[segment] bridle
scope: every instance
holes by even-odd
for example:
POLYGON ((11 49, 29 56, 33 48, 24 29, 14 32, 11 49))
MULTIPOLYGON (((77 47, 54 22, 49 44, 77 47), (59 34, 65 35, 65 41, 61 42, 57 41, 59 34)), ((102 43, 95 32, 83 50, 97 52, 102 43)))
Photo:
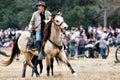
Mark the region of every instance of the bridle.
MULTIPOLYGON (((53 17, 55 18, 52 19, 53 24, 58 27, 60 27, 55 29, 62 29, 60 28, 61 26, 64 22, 64 20, 59 24, 55 23, 59 21, 58 20, 56 21, 54 20, 57 15, 53 17)), ((58 16, 59 16, 59 15, 58 14, 58 16)))
MULTIPOLYGON (((55 22, 54 18, 52 21, 55 26, 54 26, 56 30, 61 30, 60 26, 61 28, 61 26, 64 22, 64 21, 59 24, 59 25, 55 23, 55 22)), ((60 45, 60 46, 55 43, 51 40, 50 41, 50 37, 48 40, 55 46, 60 50, 58 53, 60 52, 62 48, 63 46, 64 45, 60 45)))
POLYGON ((64 22, 64 21, 59 24, 59 25, 55 23, 54 19, 53 21, 54 25, 59 26, 61 26, 64 22))
POLYGON ((56 30, 61 30, 61 25, 64 23, 64 21, 62 22, 59 25, 55 23, 55 21, 53 20, 53 24, 56 25, 54 26, 56 30), (56 26, 56 27, 55 26, 56 26))

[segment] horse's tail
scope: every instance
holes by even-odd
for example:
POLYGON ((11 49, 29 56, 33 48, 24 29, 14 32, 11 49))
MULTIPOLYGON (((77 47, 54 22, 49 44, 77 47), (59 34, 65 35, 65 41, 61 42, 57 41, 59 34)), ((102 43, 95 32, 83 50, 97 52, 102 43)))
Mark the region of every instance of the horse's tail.
POLYGON ((0 54, 6 57, 8 57, 10 56, 5 53, 7 52, 0 51, 0 54))
POLYGON ((10 58, 6 61, 4 61, 1 63, 5 66, 6 66, 10 65, 15 57, 20 54, 20 49, 18 47, 18 40, 20 36, 16 39, 16 40, 13 46, 10 58))

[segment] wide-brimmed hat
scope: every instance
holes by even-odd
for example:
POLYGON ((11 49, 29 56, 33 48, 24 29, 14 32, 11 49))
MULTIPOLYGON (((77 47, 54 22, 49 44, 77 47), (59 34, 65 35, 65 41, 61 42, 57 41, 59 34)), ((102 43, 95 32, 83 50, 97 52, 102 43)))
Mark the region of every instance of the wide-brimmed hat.
POLYGON ((36 5, 36 7, 40 5, 46 7, 45 2, 43 1, 39 1, 36 5))

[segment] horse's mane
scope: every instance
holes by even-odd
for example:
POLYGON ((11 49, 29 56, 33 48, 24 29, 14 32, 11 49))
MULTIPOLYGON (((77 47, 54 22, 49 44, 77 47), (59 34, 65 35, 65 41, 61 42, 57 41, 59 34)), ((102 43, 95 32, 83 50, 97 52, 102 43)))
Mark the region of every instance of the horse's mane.
POLYGON ((47 30, 47 37, 48 35, 47 39, 50 37, 51 31, 52 19, 47 23, 45 25, 45 30, 47 30))

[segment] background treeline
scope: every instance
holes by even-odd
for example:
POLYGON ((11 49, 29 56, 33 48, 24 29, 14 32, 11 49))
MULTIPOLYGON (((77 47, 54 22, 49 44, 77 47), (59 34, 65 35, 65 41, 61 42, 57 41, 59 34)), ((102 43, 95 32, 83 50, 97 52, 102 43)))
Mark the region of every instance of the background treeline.
MULTIPOLYGON (((104 9, 103 0, 45 0, 47 7, 47 9, 51 11, 52 12, 60 10, 58 9, 62 10, 63 16, 65 20, 66 23, 71 27, 79 27, 80 25, 84 25, 82 26, 87 27, 88 25, 95 26, 102 25, 103 27, 103 13, 104 9)), ((36 9, 35 4, 40 0, 0 0, 0 28, 4 28, 4 29, 9 27, 12 28, 17 28, 21 29, 26 27, 28 25, 31 18, 32 14, 36 9)), ((120 27, 120 0, 106 0, 107 2, 107 21, 107 25, 109 26, 116 27, 120 27)))

